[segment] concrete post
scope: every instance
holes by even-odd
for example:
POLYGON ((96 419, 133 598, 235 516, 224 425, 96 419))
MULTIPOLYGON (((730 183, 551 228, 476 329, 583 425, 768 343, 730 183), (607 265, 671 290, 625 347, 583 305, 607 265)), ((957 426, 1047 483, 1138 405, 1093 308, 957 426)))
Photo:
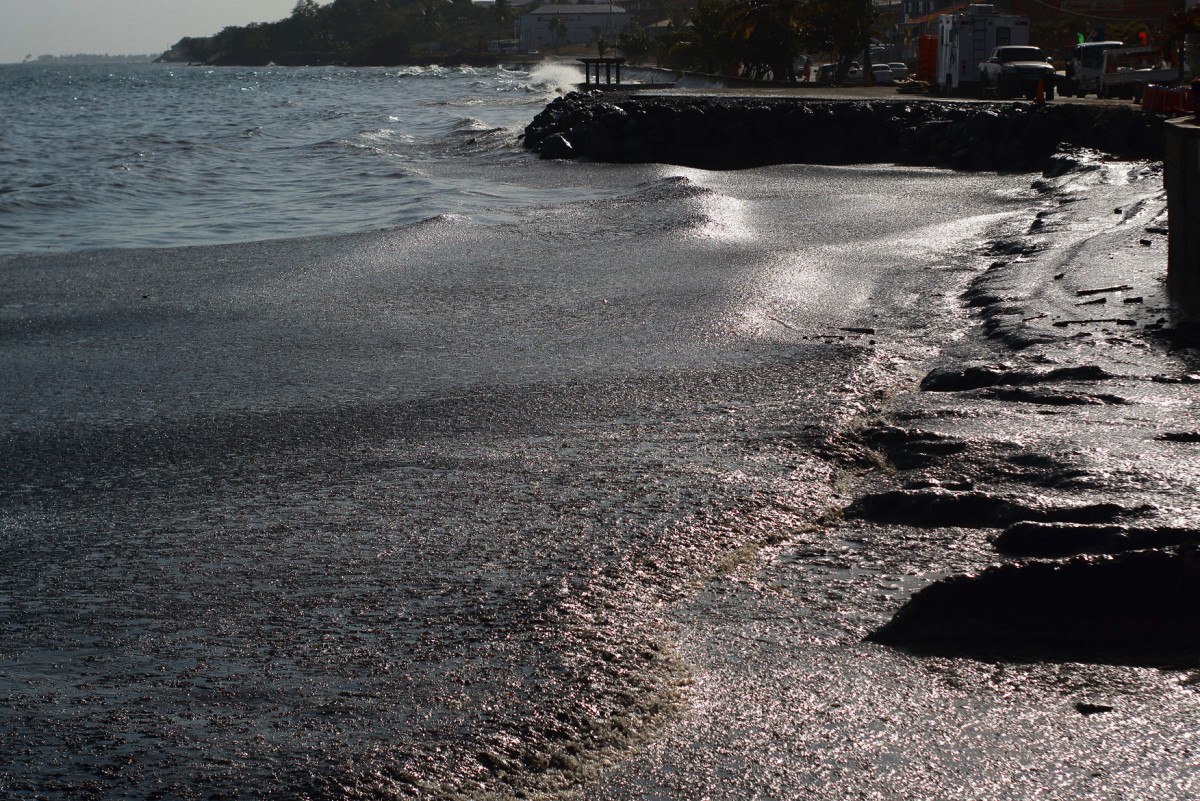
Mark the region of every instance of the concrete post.
POLYGON ((1164 127, 1166 139, 1164 166, 1164 182, 1167 194, 1169 223, 1169 242, 1167 284, 1172 301, 1190 317, 1200 318, 1200 126, 1192 116, 1167 121, 1164 127))

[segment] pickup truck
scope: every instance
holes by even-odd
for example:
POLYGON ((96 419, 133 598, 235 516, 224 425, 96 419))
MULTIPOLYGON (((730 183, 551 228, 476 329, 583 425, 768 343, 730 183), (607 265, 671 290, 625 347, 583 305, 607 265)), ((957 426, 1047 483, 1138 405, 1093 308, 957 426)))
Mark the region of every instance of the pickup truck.
POLYGON ((1053 99, 1056 77, 1055 69, 1040 48, 1032 46, 1002 46, 994 49, 988 59, 979 64, 980 93, 982 97, 993 91, 997 97, 1007 97, 1023 95, 1032 99, 1036 93, 1040 81, 1042 85, 1045 99, 1053 99))
POLYGON ((1165 64, 1159 51, 1153 47, 1144 46, 1108 49, 1103 54, 1103 72, 1099 78, 1098 97, 1140 98, 1145 87, 1150 84, 1174 84, 1179 78, 1179 69, 1165 64))
POLYGON ((1074 48, 1072 59, 1066 69, 1066 81, 1062 88, 1062 94, 1069 96, 1084 96, 1088 93, 1101 95, 1101 78, 1104 74, 1104 53, 1108 50, 1124 47, 1124 43, 1116 40, 1106 40, 1081 43, 1074 48))
POLYGON ((1124 47, 1121 42, 1112 41, 1081 44, 1076 48, 1076 52, 1068 71, 1068 81, 1063 93, 1083 96, 1090 93, 1102 97, 1140 98, 1145 86, 1151 84, 1175 84, 1179 78, 1178 69, 1163 63, 1160 52, 1156 48, 1148 46, 1124 47))

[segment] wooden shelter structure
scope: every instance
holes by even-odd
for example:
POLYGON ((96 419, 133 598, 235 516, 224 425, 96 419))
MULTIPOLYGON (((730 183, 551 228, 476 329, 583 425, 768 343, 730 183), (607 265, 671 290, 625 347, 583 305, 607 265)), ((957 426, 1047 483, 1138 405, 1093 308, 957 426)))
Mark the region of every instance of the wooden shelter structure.
POLYGON ((601 66, 604 70, 604 86, 621 85, 621 67, 627 60, 623 57, 588 57, 578 59, 585 67, 585 87, 592 87, 594 74, 594 85, 600 86, 601 66))

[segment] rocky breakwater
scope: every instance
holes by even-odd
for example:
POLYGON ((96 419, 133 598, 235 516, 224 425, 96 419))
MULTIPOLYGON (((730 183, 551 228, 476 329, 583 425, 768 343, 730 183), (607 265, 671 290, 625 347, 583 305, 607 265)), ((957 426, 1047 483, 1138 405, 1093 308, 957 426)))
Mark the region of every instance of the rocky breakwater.
POLYGON ((572 93, 553 101, 524 129, 524 145, 546 158, 629 163, 664 163, 711 169, 736 169, 783 163, 838 164, 883 163, 982 170, 1041 171, 1046 160, 1064 143, 1125 158, 1160 160, 1163 155, 1163 119, 1131 105, 1038 104, 1023 102, 969 102, 898 97, 894 100, 821 100, 787 97, 618 95, 596 92, 572 93))

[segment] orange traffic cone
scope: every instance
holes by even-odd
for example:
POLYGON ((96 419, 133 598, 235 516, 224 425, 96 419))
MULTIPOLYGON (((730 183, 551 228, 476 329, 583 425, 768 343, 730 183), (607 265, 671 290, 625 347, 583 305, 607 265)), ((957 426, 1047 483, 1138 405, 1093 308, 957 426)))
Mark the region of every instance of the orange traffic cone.
POLYGON ((1037 86, 1035 98, 1035 103, 1040 104, 1044 104, 1046 101, 1045 94, 1044 81, 1043 79, 1039 79, 1037 86))

